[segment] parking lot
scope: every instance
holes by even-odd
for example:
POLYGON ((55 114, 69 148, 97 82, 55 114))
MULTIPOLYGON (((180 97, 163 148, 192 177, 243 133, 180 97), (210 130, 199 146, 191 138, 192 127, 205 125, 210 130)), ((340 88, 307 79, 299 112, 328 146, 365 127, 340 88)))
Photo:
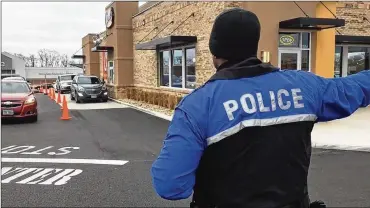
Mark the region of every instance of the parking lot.
MULTIPOLYGON (((60 106, 44 94, 37 94, 39 117, 38 123, 3 123, 2 130, 2 207, 25 207, 61 207, 82 206, 101 207, 188 207, 190 200, 175 201, 168 201, 160 199, 153 190, 150 173, 150 166, 159 153, 169 122, 165 120, 143 113, 123 105, 110 101, 106 103, 76 103, 69 100, 68 105, 71 120, 60 120, 61 114, 60 106)), ((322 199, 331 207, 361 207, 370 206, 370 153, 349 151, 314 149, 309 178, 309 190, 312 200, 322 199)), ((64 95, 69 98, 68 94, 64 95)))

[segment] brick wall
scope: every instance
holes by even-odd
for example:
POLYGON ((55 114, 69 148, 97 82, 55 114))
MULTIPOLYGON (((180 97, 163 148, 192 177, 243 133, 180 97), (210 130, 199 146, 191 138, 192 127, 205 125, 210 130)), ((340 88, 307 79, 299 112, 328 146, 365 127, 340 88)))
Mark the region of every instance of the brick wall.
MULTIPOLYGON (((174 35, 197 36, 196 55, 196 78, 198 86, 204 83, 215 71, 212 62, 212 58, 208 48, 209 35, 211 30, 213 21, 220 12, 224 10, 228 3, 222 2, 162 2, 162 3, 138 16, 133 19, 134 44, 136 44, 143 38, 148 35, 142 42, 148 41, 152 38, 170 22, 174 20, 174 23, 169 25, 168 27, 158 34, 157 38, 168 36, 177 26, 179 28, 171 34, 174 35), (179 25, 188 17, 194 12, 195 16, 191 17, 180 26, 179 25), (157 26, 159 30, 154 30, 151 34, 150 31, 157 26)), ((150 51, 134 50, 134 84, 138 86, 155 87, 159 86, 158 85, 157 56, 155 51, 150 51)))
POLYGON ((370 2, 340 2, 338 5, 337 10, 337 14, 338 18, 345 19, 347 24, 343 27, 337 29, 343 35, 369 36, 370 36, 370 2))

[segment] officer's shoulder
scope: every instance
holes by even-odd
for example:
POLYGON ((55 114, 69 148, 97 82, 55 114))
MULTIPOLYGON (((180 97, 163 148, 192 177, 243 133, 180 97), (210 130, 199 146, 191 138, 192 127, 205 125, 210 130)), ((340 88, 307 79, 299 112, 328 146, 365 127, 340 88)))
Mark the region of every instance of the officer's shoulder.
POLYGON ((306 79, 310 79, 310 80, 314 79, 318 79, 320 77, 315 74, 311 72, 302 70, 281 70, 279 71, 285 75, 297 78, 306 79))
POLYGON ((179 102, 178 106, 182 106, 191 104, 200 103, 201 103, 202 100, 207 99, 208 99, 209 93, 209 84, 206 83, 193 90, 188 94, 184 96, 182 100, 179 102))

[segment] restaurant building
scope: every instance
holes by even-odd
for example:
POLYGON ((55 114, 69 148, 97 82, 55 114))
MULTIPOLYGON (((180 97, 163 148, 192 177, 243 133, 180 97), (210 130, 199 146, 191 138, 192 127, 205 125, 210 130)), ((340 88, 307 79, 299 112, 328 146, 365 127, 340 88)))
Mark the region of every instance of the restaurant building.
POLYGON ((207 81, 215 72, 208 46, 209 37, 214 20, 218 14, 229 8, 238 7, 244 8, 253 12, 259 17, 261 25, 261 35, 257 57, 283 69, 301 70, 308 71, 327 78, 346 76, 369 68, 370 38, 370 3, 348 2, 231 2, 219 2, 149 2, 139 7, 137 2, 113 2, 106 7, 106 31, 99 34, 89 34, 82 39, 83 49, 83 55, 75 58, 84 58, 85 73, 99 76, 107 81, 111 97, 119 99, 126 98, 163 106, 173 109, 179 100, 184 96, 207 81))

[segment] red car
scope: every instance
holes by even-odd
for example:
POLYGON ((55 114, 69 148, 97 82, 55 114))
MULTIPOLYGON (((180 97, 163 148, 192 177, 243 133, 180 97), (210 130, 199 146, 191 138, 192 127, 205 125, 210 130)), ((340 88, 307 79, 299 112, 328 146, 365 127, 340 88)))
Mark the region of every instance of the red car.
POLYGON ((36 122, 38 118, 37 106, 37 102, 35 97, 32 91, 26 81, 16 80, 2 80, 1 83, 1 118, 4 119, 8 118, 29 119, 33 122, 36 122))

